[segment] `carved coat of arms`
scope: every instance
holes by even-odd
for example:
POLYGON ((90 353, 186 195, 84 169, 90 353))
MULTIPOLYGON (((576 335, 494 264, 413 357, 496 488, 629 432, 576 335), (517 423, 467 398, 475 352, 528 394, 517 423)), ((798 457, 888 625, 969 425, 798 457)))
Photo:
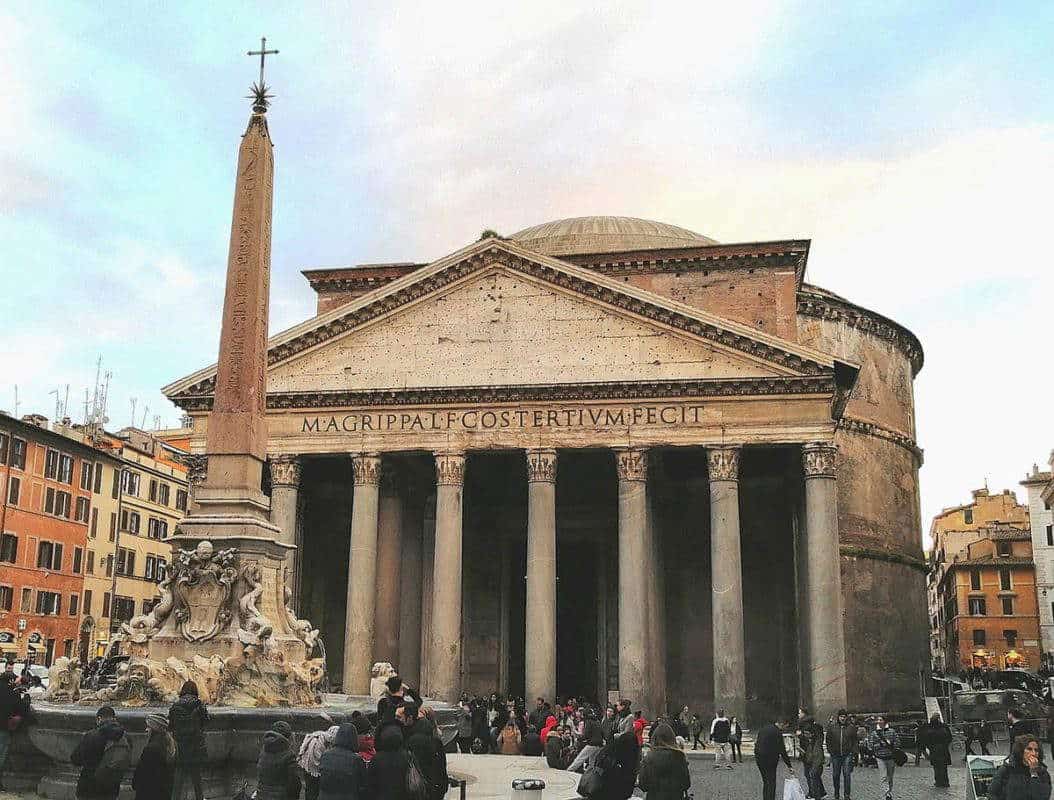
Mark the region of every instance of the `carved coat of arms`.
POLYGON ((219 633, 232 619, 231 600, 237 575, 235 549, 215 551, 210 541, 201 541, 193 551, 180 551, 176 567, 176 578, 173 584, 173 590, 178 602, 177 619, 177 629, 188 642, 206 641, 219 633))

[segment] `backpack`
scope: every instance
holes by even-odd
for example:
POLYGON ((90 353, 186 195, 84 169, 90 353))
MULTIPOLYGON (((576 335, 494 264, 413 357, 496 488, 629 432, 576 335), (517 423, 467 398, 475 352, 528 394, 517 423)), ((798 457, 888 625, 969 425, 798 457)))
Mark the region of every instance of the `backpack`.
POLYGON ((103 755, 94 771, 93 778, 96 787, 104 789, 106 788, 119 787, 125 773, 131 765, 131 748, 125 736, 115 741, 108 742, 104 751, 103 755))
POLYGON ((173 738, 186 744, 195 740, 200 732, 201 728, 197 713, 198 704, 178 702, 171 707, 169 712, 170 732, 173 738))

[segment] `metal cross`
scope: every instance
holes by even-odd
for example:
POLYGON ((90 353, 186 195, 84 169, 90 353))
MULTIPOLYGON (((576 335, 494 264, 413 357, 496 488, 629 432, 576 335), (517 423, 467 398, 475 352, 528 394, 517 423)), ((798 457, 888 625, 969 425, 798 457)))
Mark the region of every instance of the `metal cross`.
POLYGON ((258 51, 248 51, 247 55, 253 56, 258 55, 260 56, 260 85, 263 86, 263 76, 264 72, 265 56, 279 53, 278 49, 270 50, 266 50, 266 37, 261 37, 261 49, 258 51))

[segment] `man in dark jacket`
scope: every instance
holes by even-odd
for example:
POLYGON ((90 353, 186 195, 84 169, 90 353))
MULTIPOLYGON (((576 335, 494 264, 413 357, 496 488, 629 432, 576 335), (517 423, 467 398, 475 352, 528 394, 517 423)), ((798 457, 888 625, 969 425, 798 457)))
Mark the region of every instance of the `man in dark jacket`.
POLYGON ((13 730, 10 720, 14 717, 25 717, 28 712, 29 702, 28 696, 18 690, 15 685, 15 677, 13 672, 6 671, 0 674, 0 778, 3 773, 3 768, 5 764, 13 730))
POLYGON ((169 710, 169 730, 177 746, 174 779, 173 800, 182 800, 187 784, 193 787, 195 800, 202 800, 203 794, 201 772, 207 756, 204 730, 210 718, 205 706, 200 699, 197 685, 192 681, 186 681, 181 688, 179 697, 169 710))
POLYGON ((301 789, 301 781, 292 747, 292 730, 290 725, 282 720, 273 724, 270 730, 264 733, 263 742, 257 765, 257 800, 294 800, 299 797, 301 789))
POLYGON ((763 782, 763 791, 762 800, 775 800, 776 782, 776 774, 779 761, 783 761, 792 776, 794 771, 785 747, 783 733, 787 726, 783 721, 763 726, 757 732, 755 742, 755 760, 763 782))
POLYGON ((929 758, 934 774, 935 788, 945 788, 949 787, 948 768, 951 762, 950 749, 953 737, 950 728, 944 724, 939 715, 934 714, 927 725, 921 727, 929 753, 929 758))
POLYGON ((406 785, 409 760, 402 733, 397 727, 387 724, 379 730, 376 743, 376 752, 367 771, 367 785, 366 796, 372 800, 408 800, 406 785))
POLYGON ((79 800, 115 800, 118 795, 123 774, 130 764, 131 748, 124 729, 117 720, 114 708, 104 705, 96 712, 96 727, 84 734, 71 756, 71 762, 81 768, 76 787, 76 795, 79 800))
POLYGON ((524 739, 523 748, 525 756, 543 756, 543 748, 538 730, 533 725, 529 725, 527 733, 524 739))
POLYGON ((537 697, 535 703, 535 707, 530 713, 527 718, 527 723, 534 726, 539 731, 544 727, 546 719, 551 711, 547 706, 545 699, 541 697, 537 697))
POLYGON ((1019 736, 1032 734, 1031 724, 1026 722, 1022 711, 1016 707, 1012 707, 1007 712, 1010 751, 1012 752, 1015 739, 1019 736))
POLYGON ((365 796, 367 769, 365 762, 358 753, 358 736, 355 724, 345 723, 339 727, 333 746, 324 752, 320 760, 319 773, 319 800, 359 800, 365 796))
POLYGON ((851 779, 854 758, 859 748, 859 744, 855 725, 850 724, 846 709, 838 709, 835 720, 829 723, 825 732, 826 746, 831 759, 832 780, 835 800, 840 797, 840 777, 844 783, 846 800, 851 799, 851 779))

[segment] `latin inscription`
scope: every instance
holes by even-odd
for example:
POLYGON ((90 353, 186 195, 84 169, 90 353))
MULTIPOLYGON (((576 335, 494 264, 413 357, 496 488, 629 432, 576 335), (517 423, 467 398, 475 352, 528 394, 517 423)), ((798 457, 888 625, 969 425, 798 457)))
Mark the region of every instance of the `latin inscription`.
POLYGON ((699 425, 703 405, 653 405, 647 404, 635 406, 602 407, 594 406, 573 406, 544 409, 460 409, 395 412, 363 412, 303 417, 301 433, 411 432, 554 429, 626 427, 643 425, 656 426, 699 425))

